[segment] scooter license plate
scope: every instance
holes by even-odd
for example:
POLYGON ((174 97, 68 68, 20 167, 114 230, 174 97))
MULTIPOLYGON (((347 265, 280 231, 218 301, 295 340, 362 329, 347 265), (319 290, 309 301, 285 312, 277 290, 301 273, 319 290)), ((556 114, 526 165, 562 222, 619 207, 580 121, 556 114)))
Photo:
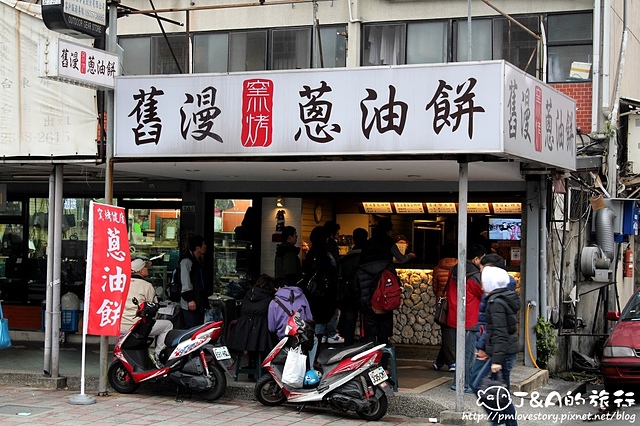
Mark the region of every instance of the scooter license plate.
POLYGON ((383 367, 380 366, 374 370, 370 370, 368 374, 374 386, 379 384, 387 380, 388 376, 386 372, 383 367))
POLYGON ((221 360, 230 359, 231 357, 227 347, 225 346, 222 346, 218 347, 214 347, 213 349, 214 355, 217 360, 221 360))

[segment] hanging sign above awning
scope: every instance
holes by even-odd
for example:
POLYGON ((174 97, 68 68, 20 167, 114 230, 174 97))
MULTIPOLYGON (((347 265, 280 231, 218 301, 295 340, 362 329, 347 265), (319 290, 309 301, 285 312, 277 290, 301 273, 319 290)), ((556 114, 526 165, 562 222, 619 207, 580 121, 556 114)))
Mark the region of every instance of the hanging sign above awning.
POLYGON ((434 65, 346 68, 250 73, 120 77, 116 79, 116 121, 115 158, 151 158, 192 159, 200 157, 337 156, 345 155, 484 154, 517 159, 574 170, 576 161, 575 101, 502 60, 434 65))

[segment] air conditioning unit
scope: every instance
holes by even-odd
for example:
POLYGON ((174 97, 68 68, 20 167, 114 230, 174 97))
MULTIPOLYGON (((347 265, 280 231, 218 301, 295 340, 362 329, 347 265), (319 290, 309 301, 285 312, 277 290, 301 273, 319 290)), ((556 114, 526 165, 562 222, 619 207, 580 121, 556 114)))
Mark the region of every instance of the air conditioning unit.
POLYGON ((629 168, 630 173, 635 174, 640 173, 640 114, 629 114, 628 119, 627 152, 628 156, 629 168))

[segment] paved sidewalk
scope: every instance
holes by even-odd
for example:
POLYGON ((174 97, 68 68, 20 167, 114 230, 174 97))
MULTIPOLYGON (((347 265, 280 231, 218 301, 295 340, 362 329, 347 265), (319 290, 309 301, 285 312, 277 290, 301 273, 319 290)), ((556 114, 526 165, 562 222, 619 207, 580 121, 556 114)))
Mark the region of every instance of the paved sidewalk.
MULTIPOLYGON (((388 416, 402 415, 420 418, 423 425, 427 423, 429 418, 441 418, 443 412, 455 411, 455 392, 450 389, 454 374, 444 371, 433 371, 432 360, 437 352, 436 348, 414 347, 400 347, 396 348, 397 357, 399 390, 389 401, 388 416)), ((44 355, 43 343, 39 341, 14 341, 12 348, 0 351, 0 385, 27 386, 40 389, 45 388, 55 388, 57 382, 43 375, 44 355)), ((60 345, 59 360, 59 374, 66 385, 67 390, 79 394, 82 359, 82 345, 72 342, 60 345)), ((519 366, 512 371, 512 383, 517 389, 529 392, 543 386, 548 380, 547 371, 519 366)), ((86 346, 85 380, 85 395, 97 395, 99 371, 99 344, 91 343, 86 346)), ((233 401, 255 401, 253 394, 254 382, 248 380, 246 375, 241 375, 238 381, 228 380, 228 388, 223 399, 233 401)), ((464 405, 465 411, 482 413, 474 396, 466 394, 464 405)), ((157 392, 160 385, 143 384, 136 394, 146 395, 150 392, 157 392)), ((566 385, 555 381, 552 386, 563 394, 570 389, 575 389, 575 384, 566 385)), ((172 402, 175 396, 172 389, 164 389, 163 399, 172 402)), ((110 396, 123 399, 125 396, 110 390, 110 396)), ((536 423, 520 422, 521 426, 536 423)), ((448 419, 452 424, 455 419, 448 419)), ((108 359, 112 357, 110 352, 108 359)))

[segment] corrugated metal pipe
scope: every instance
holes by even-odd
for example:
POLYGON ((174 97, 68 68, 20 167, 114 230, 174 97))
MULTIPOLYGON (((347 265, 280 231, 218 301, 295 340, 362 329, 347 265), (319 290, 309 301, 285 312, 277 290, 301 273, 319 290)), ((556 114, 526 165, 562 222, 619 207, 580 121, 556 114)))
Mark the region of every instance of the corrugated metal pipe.
POLYGON ((608 207, 596 211, 596 242, 603 252, 607 259, 612 260, 614 255, 614 240, 613 223, 615 216, 613 210, 608 207))

